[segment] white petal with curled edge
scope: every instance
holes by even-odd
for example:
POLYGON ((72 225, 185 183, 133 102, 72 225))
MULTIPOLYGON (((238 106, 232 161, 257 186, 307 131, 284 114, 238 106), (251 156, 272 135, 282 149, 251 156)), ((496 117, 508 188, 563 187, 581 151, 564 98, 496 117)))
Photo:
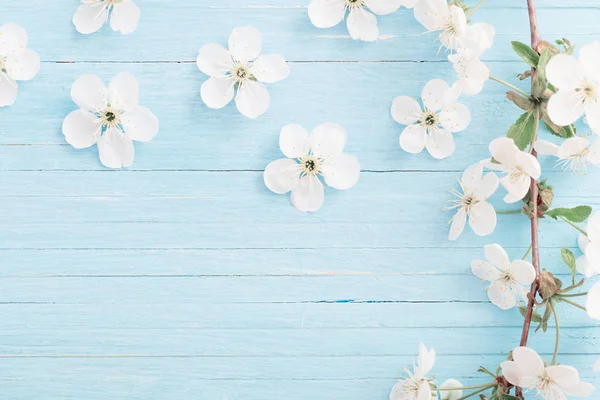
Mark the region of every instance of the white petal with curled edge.
POLYGON ((300 175, 300 165, 294 160, 288 158, 284 158, 272 162, 266 167, 263 176, 265 184, 268 189, 278 194, 283 194, 288 192, 296 187, 298 183, 300 175))
POLYGON ((4 76, 4 74, 0 74, 0 107, 11 106, 15 101, 17 97, 18 91, 18 86, 17 82, 8 77, 4 76))
POLYGON ((419 349, 418 360, 417 367, 415 372, 419 374, 423 377, 430 372, 433 367, 435 363, 435 349, 428 350, 424 344, 420 342, 419 349))
POLYGON ((284 155, 289 158, 299 158, 309 153, 309 133, 301 126, 297 124, 288 124, 281 129, 279 141, 280 148, 284 155))
POLYGON ((484 201, 488 199, 497 189, 500 181, 496 174, 492 172, 488 172, 479 183, 473 193, 474 197, 479 201, 484 201))
POLYGON ((448 379, 440 385, 438 389, 441 396, 441 400, 456 400, 463 396, 463 389, 462 391, 463 384, 459 381, 455 379, 448 379))
POLYGON ((102 164, 110 168, 115 168, 128 167, 133 163, 134 157, 134 148, 132 140, 126 136, 122 134, 115 128, 109 128, 99 139, 97 143, 99 152, 100 160, 102 164))
POLYGON ((28 37, 24 28, 14 23, 6 23, 0 27, 0 54, 6 56, 20 53, 27 47, 28 41, 28 37))
POLYGON ((121 121, 125 133, 130 139, 142 142, 148 142, 155 138, 159 129, 159 120, 147 107, 139 106, 134 109, 124 112, 121 116, 121 121))
POLYGON ((405 127, 400 136, 399 141, 400 147, 405 151, 412 154, 417 154, 421 152, 425 148, 427 141, 427 133, 426 128, 420 125, 409 125, 405 127))
POLYGON ((6 57, 5 66, 7 73, 12 79, 26 81, 35 77, 40 69, 40 58, 38 54, 31 50, 27 49, 21 53, 6 57))
POLYGON ((219 44, 212 43, 204 46, 200 49, 196 61, 198 68, 205 74, 212 77, 225 77, 227 73, 231 71, 233 67, 233 63, 229 51, 219 44))
POLYGON ((391 111, 392 118, 397 122, 404 125, 408 125, 417 122, 421 116, 422 112, 420 106, 416 100, 407 96, 399 96, 394 99, 392 104, 391 111))
POLYGON ((584 71, 587 76, 592 78, 597 81, 600 81, 600 41, 596 41, 585 45, 581 48, 579 53, 579 57, 582 67, 584 71))
POLYGON ((291 202, 299 211, 308 212, 314 212, 320 209, 324 201, 324 187, 318 178, 308 176, 300 179, 297 186, 292 190, 291 197, 291 202))
MULTIPOLYGON (((600 103, 594 103, 585 106, 586 123, 588 124, 590 128, 595 134, 600 135, 600 103)), ((600 91, 600 86, 595 89, 600 91)))
POLYGON ((452 135, 450 132, 446 132, 439 130, 437 130, 427 135, 427 140, 426 147, 430 155, 437 159, 443 159, 448 157, 454 153, 455 149, 455 143, 452 135))
POLYGON ((501 363, 502 374, 507 380, 511 384, 516 386, 519 384, 520 376, 522 376, 522 373, 517 363, 513 361, 506 361, 501 363))
POLYGON ((270 54, 266 55, 261 55, 255 60, 250 68, 250 71, 258 81, 266 83, 273 83, 284 79, 288 77, 290 73, 290 67, 283 56, 274 54, 270 54))
POLYGON ((369 42, 377 40, 379 33, 376 16, 360 7, 358 7, 351 10, 347 19, 347 27, 350 34, 353 39, 361 40, 369 42))
POLYGON ((600 282, 596 282, 588 292, 586 303, 586 309, 589 316, 594 319, 600 320, 600 282))
POLYGON ((487 23, 476 23, 466 27, 464 36, 462 40, 465 47, 472 50, 477 54, 480 54, 484 51, 492 47, 495 34, 495 30, 493 26, 487 23))
POLYGON ((105 23, 108 15, 108 10, 106 6, 98 6, 96 2, 95 4, 89 3, 91 4, 83 4, 78 7, 73 17, 72 21, 77 31, 83 34, 90 34, 98 31, 105 23))
POLYGON ((137 107, 139 103, 139 86, 135 77, 128 73, 119 73, 110 81, 108 92, 108 101, 112 107, 121 110, 131 110, 137 107))
POLYGON ((483 172, 483 166, 479 164, 475 164, 468 167, 463 173, 460 180, 460 184, 465 194, 472 194, 477 188, 481 181, 482 176, 483 172))
POLYGON ((404 398, 404 388, 405 380, 399 380, 392 388, 389 395, 389 400, 403 400, 404 398))
POLYGON ((449 233, 449 240, 452 241, 456 240, 460 236, 464 229, 466 223, 467 217, 466 211, 462 206, 456 213, 453 217, 449 233))
POLYGON ((484 246, 484 253, 487 260, 495 266, 503 270, 509 269, 511 264, 509 257, 503 247, 498 244, 492 244, 484 246))
POLYGON ((595 391, 595 387, 589 383, 580 381, 577 385, 570 387, 563 387, 561 388, 564 394, 568 396, 578 397, 582 398, 589 397, 595 391))
POLYGON ((560 365, 553 365, 546 367, 546 372, 551 379, 555 383, 562 388, 575 387, 579 382, 579 374, 577 370, 572 366, 560 365))
POLYGON ((572 91, 579 87, 583 79, 583 70, 580 62, 572 56, 567 54, 558 54, 551 58, 546 67, 546 74, 548 81, 560 91, 563 90, 567 90, 572 91))
POLYGON ((446 129, 453 133, 462 131, 468 127, 471 121, 471 117, 469 109, 463 104, 455 103, 445 108, 439 113, 440 122, 446 129))
POLYGON ((344 128, 338 124, 332 123, 324 123, 315 128, 310 135, 309 140, 310 149, 315 156, 322 159, 327 159, 341 155, 347 139, 347 134, 344 128))
POLYGON ((418 0, 414 7, 414 17, 429 31, 437 31, 443 29, 450 16, 450 12, 446 0, 418 0))
POLYGON ((87 74, 79 77, 73 84, 71 90, 71 95, 73 100, 77 105, 80 108, 87 111, 102 111, 107 105, 108 91, 99 77, 95 75, 87 74))
POLYGON ((491 154, 494 159, 505 166, 510 167, 515 166, 517 161, 516 156, 520 150, 514 143, 513 139, 505 137, 500 137, 495 139, 490 143, 489 148, 491 154))
POLYGON ((201 85, 201 97, 203 101, 209 108, 218 109, 222 108, 230 102, 233 98, 235 93, 234 88, 234 81, 230 78, 221 78, 211 77, 201 85))
POLYGON ((253 81, 246 81, 238 88, 238 92, 235 98, 235 100, 238 110, 245 116, 249 118, 254 119, 265 113, 268 109, 270 104, 270 96, 265 86, 261 83, 253 81))
MULTIPOLYGON (((558 157, 563 159, 568 158, 574 155, 580 154, 586 150, 589 146, 589 139, 582 137, 572 137, 567 139, 562 143, 560 147, 555 145, 558 149, 555 155, 558 157)), ((539 140, 535 142, 537 147, 538 142, 546 142, 539 140)))
POLYGON ((509 287, 505 282, 499 280, 492 283, 488 288, 488 297, 492 303, 501 309, 506 310, 515 307, 517 303, 517 298, 513 291, 509 287))
POLYGON ((330 28, 340 23, 343 19, 346 11, 345 4, 345 0, 313 0, 308 7, 308 11, 309 17, 314 26, 321 28, 330 28))
POLYGON ((536 140, 535 144, 534 142, 534 147, 537 153, 541 155, 550 155, 558 157, 559 150, 559 146, 553 143, 546 140, 543 140, 539 139, 541 140, 536 140))
POLYGON ((384 15, 389 14, 398 10, 402 4, 402 0, 364 0, 364 4, 374 13, 380 15, 384 15))
POLYGON ((353 156, 346 154, 342 154, 335 157, 328 159, 322 168, 323 176, 327 185, 339 190, 346 190, 355 186, 359 179, 360 173, 360 165, 357 159, 353 156))
POLYGON ((510 265, 510 271, 512 272, 512 276, 516 279, 516 281, 523 285, 531 285, 535 279, 536 276, 534 267, 531 263, 523 260, 513 260, 510 265))
POLYGON ((502 185, 509 193, 510 197, 505 197, 504 200, 507 203, 513 203, 519 201, 525 197, 530 187, 530 178, 526 176, 522 176, 521 178, 517 179, 512 179, 508 176, 504 176, 500 181, 502 185))
POLYGON ((133 1, 127 0, 123 0, 122 2, 114 4, 114 7, 111 13, 110 20, 110 25, 113 31, 118 31, 122 34, 129 34, 133 32, 137 29, 140 17, 140 9, 133 1))
POLYGON ((560 126, 565 126, 571 124, 579 119, 584 114, 584 104, 580 99, 579 95, 575 90, 563 89, 565 90, 560 90, 551 97, 548 102, 548 114, 552 122, 560 126))
POLYGON ((96 143, 100 135, 102 126, 98 121, 98 117, 93 113, 79 109, 72 112, 64 119, 62 126, 62 131, 66 141, 76 149, 81 149, 89 147, 96 143))
POLYGON ((544 369, 544 363, 540 356, 533 350, 527 347, 518 347, 513 350, 513 357, 514 361, 518 364, 521 370, 521 377, 530 377, 539 376, 544 369))
POLYGON ((482 260, 474 260, 471 264, 471 270, 474 275, 480 279, 487 281, 495 281, 500 277, 500 273, 497 268, 490 263, 482 260))
POLYGON ((433 79, 426 83, 423 89, 421 94, 423 103, 425 108, 431 111, 436 111, 441 110, 444 106, 444 100, 446 93, 450 88, 447 82, 441 79, 433 79))
POLYGON ((494 231, 496 224, 496 213, 492 205, 487 202, 480 202, 471 207, 469 215, 469 224, 475 233, 480 236, 485 236, 490 235, 494 231))
POLYGON ((228 42, 230 53, 233 59, 242 63, 247 63, 255 59, 260 55, 262 47, 262 34, 258 29, 252 26, 248 26, 244 27, 238 27, 233 30, 228 42))
POLYGON ((589 278, 593 276, 596 272, 589 261, 585 255, 582 255, 576 259, 576 266, 577 272, 589 278))
POLYGON ((490 78, 490 71, 486 64, 478 59, 474 59, 469 61, 459 82, 461 86, 463 94, 470 96, 475 95, 481 92, 485 83, 490 78))
POLYGON ((535 179, 538 179, 541 175, 541 167, 536 157, 529 153, 520 151, 516 154, 517 164, 526 174, 535 179))
POLYGON ((432 391, 430 385, 426 384, 422 384, 418 389, 417 395, 417 399, 415 400, 428 400, 432 399, 432 391))

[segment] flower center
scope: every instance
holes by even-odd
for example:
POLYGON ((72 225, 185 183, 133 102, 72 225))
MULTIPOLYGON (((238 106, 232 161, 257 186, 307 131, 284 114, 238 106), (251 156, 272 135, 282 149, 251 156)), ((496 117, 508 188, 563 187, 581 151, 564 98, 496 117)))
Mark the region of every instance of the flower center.
POLYGON ((461 183, 462 192, 454 189, 448 191, 457 198, 449 201, 451 205, 443 208, 443 211, 445 211, 457 208, 464 208, 466 213, 469 214, 472 207, 479 202, 472 193, 465 193, 465 189, 463 188, 461 183))
POLYGON ((591 151, 589 147, 587 147, 580 152, 558 160, 555 165, 559 166, 564 171, 569 170, 576 173, 580 175, 586 174, 588 165, 591 165, 592 163, 589 158, 591 151))
POLYGON ((501 270, 500 280, 506 283, 516 283, 515 279, 514 279, 510 270, 503 270, 502 272, 501 270))
POLYGON ((438 122, 438 116, 435 112, 427 110, 422 114, 421 118, 422 124, 426 126, 427 128, 431 128, 436 126, 438 122))
POLYGON ((515 166, 517 167, 511 167, 509 172, 508 175, 510 181, 514 183, 519 181, 524 177, 528 175, 522 170, 523 169, 519 166, 515 166))
POLYGON ((322 171, 321 172, 322 164, 322 160, 310 154, 299 158, 298 160, 301 166, 301 171, 303 176, 311 175, 312 176, 319 175, 322 171))
POLYGON ((239 63, 236 63, 231 73, 231 74, 235 82, 240 84, 252 78, 252 76, 247 65, 239 63))
POLYGON ((582 87, 575 89, 581 97, 583 103, 588 103, 592 102, 595 103, 597 99, 597 90, 596 86, 593 82, 589 81, 584 81, 581 86, 582 87))
POLYGON ((102 126, 106 128, 119 126, 118 125, 121 123, 120 118, 121 111, 113 109, 112 107, 108 106, 105 110, 101 112, 99 116, 102 126))
POLYGON ((115 5, 123 2, 123 0, 107 0, 107 2, 106 7, 109 8, 116 6, 115 5))
POLYGON ((364 0, 346 0, 346 8, 358 8, 363 7, 364 0))

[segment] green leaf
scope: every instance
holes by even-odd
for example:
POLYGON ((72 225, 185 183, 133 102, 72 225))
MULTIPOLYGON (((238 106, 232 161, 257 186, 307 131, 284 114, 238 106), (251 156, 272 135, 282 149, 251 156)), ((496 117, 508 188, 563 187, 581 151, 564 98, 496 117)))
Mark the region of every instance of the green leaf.
POLYGON ((510 91, 509 90, 506 94, 506 98, 523 110, 528 111, 532 111, 535 105, 535 104, 530 98, 526 98, 514 92, 510 91))
POLYGON ((528 45, 524 43, 517 41, 511 41, 513 51, 523 59, 526 63, 532 67, 536 68, 538 64, 540 56, 528 45))
POLYGON ((553 55, 550 50, 551 49, 544 49, 541 54, 538 61, 537 67, 538 77, 544 82, 546 82, 547 78, 546 77, 546 67, 553 55))
POLYGON ((576 223, 580 223, 584 222, 588 219, 592 212, 592 208, 589 206, 579 206, 572 208, 556 208, 548 211, 544 214, 556 220, 558 217, 562 217, 572 222, 576 223))
POLYGON ((480 366, 478 370, 478 372, 487 374, 495 378, 497 376, 490 371, 486 368, 482 366, 480 366))
POLYGON ((535 128, 535 117, 533 116, 533 112, 529 111, 530 112, 523 113, 517 120, 509 129, 507 133, 507 137, 512 138, 517 146, 520 150, 524 150, 530 145, 532 140, 533 140, 535 128))
POLYGON ((562 259, 566 266, 570 269, 572 278, 572 285, 575 285, 575 280, 577 272, 576 261, 574 254, 568 249, 566 248, 562 248, 561 251, 561 255, 562 259))
POLYGON ((502 400, 521 400, 520 398, 512 395, 504 394, 501 399, 502 400))
MULTIPOLYGON (((537 311, 533 311, 532 316, 532 322, 539 323, 543 322, 542 321, 542 317, 537 311)), ((526 317, 527 311, 527 307, 523 306, 520 306, 518 307, 519 311, 523 317, 526 317)))

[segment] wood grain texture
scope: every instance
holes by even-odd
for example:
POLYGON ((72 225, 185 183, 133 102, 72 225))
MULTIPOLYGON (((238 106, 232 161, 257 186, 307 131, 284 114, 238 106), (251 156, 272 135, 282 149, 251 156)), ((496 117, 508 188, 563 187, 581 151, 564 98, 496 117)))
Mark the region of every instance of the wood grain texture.
MULTIPOLYGON (((1 22, 16 21, 28 30, 31 45, 43 58, 41 73, 32 81, 23 83, 15 106, 0 111, 0 399, 81 400, 136 399, 351 400, 384 399, 422 340, 439 354, 434 373, 438 380, 454 377, 470 385, 486 379, 475 372, 481 364, 493 370, 518 341, 521 318, 516 310, 503 312, 488 303, 483 284, 468 271, 471 260, 483 257, 483 245, 500 242, 513 258, 520 258, 528 246, 528 219, 518 215, 503 215, 494 235, 481 239, 468 230, 455 244, 447 240, 449 213, 441 213, 463 168, 488 156, 488 142, 503 133, 520 112, 504 100, 504 88, 490 81, 478 97, 463 99, 474 115, 469 129, 456 135, 456 155, 438 162, 425 153, 412 156, 399 150, 398 137, 402 129, 389 115, 392 99, 399 95, 419 96, 422 86, 431 78, 453 79, 453 69, 407 9, 379 18, 382 37, 376 44, 351 41, 344 25, 322 31, 309 24, 306 0, 137 0, 143 14, 137 32, 125 37, 105 29, 88 37, 77 33, 70 22, 78 1, 0 0, 1 22), (141 84, 141 102, 158 116, 162 126, 155 141, 136 145, 136 163, 122 171, 107 171, 98 161, 97 149, 75 150, 65 143, 60 129, 63 118, 75 107, 69 96, 71 83, 83 73, 96 73, 107 81, 121 70, 133 73, 141 84), (295 211, 287 197, 271 194, 262 183, 262 169, 280 156, 278 134, 283 125, 294 122, 310 128, 327 121, 342 123, 349 132, 347 151, 358 157, 363 170, 359 184, 345 193, 327 189, 324 208, 313 215, 295 211), (255 25, 264 33, 264 52, 283 54, 291 63, 291 77, 268 87, 273 101, 269 111, 255 122, 244 118, 232 104, 221 110, 210 110, 200 102, 199 87, 206 78, 193 64, 199 47, 210 42, 225 43, 234 26, 255 25)), ((524 2, 488 0, 472 19, 493 23, 497 31, 495 47, 484 55, 494 75, 513 82, 525 68, 510 51, 510 40, 528 40, 527 15, 524 2)), ((600 38, 600 10, 595 0, 546 0, 538 5, 541 28, 547 40, 567 36, 579 45, 600 38)), ((591 368, 600 354, 599 328, 582 313, 564 308, 561 363, 576 365, 585 379, 600 386, 591 368)), ((542 159, 545 175, 557 189, 556 205, 600 204, 599 172, 594 170, 582 178, 556 170, 551 159, 542 159)), ((569 280, 561 264, 559 247, 566 246, 578 254, 575 230, 555 221, 541 221, 542 266, 569 280)), ((533 347, 545 356, 552 352, 552 334, 536 333, 533 347)), ((515 209, 498 194, 491 201, 499 209, 515 209)))

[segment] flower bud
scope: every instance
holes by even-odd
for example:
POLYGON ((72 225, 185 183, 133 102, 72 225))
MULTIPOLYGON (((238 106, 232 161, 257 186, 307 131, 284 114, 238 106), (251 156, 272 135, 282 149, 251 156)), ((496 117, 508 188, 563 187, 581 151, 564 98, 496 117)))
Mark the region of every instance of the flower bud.
POLYGON ((562 285, 562 282, 553 276, 553 274, 549 272, 543 272, 540 276, 540 289, 539 289, 541 296, 544 300, 548 299, 557 293, 560 289, 562 285))

